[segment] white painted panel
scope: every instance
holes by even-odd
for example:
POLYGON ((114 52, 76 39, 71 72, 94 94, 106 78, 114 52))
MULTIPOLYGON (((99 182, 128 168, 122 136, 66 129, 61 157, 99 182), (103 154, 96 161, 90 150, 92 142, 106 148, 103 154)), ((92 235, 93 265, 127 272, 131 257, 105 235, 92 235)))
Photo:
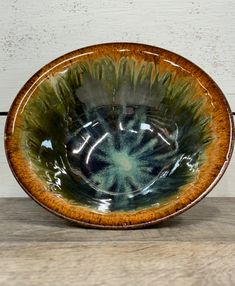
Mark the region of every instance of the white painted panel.
MULTIPOLYGON (((23 191, 17 183, 12 174, 7 163, 4 151, 3 137, 4 131, 5 117, 0 116, 0 197, 17 197, 26 196, 23 191)), ((234 155, 227 170, 225 174, 221 180, 215 188, 209 195, 215 197, 235 197, 234 184, 235 186, 235 155, 234 155)))
POLYGON ((234 111, 235 109, 235 20, 235 0, 195 0, 191 1, 185 0, 176 1, 172 0, 123 0, 119 1, 113 0, 98 0, 94 1, 84 0, 58 0, 54 1, 46 0, 35 1, 29 0, 0 0, 0 88, 1 92, 0 99, 0 111, 7 111, 18 90, 30 76, 42 66, 57 57, 72 50, 96 43, 118 41, 141 42, 158 46, 174 51, 188 58, 200 66, 215 79, 226 95, 234 111))
POLYGON ((27 196, 20 186, 19 185, 11 172, 6 159, 4 148, 4 132, 5 118, 7 117, 1 116, 0 117, 0 197, 22 197, 27 196))

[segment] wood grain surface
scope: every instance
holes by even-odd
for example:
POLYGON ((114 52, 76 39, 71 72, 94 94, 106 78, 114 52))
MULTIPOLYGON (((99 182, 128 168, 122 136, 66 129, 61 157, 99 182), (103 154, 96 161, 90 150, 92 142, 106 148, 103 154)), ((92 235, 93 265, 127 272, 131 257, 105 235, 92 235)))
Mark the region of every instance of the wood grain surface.
POLYGON ((117 231, 108 231, 80 228, 47 212, 29 199, 21 198, 2 199, 0 201, 0 285, 26 285, 113 285, 208 285, 213 285, 223 286, 235 284, 235 213, 234 208, 235 198, 206 198, 187 212, 158 226, 143 230, 117 231))

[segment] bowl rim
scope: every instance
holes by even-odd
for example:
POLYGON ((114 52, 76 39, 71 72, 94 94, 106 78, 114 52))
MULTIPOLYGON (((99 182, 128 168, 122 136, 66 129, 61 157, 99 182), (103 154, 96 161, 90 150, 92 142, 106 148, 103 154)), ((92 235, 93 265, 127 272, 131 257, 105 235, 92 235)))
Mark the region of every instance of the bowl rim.
MULTIPOLYGON (((46 64, 40 69, 25 83, 16 96, 9 110, 6 121, 4 134, 5 140, 5 152, 9 166, 15 178, 26 193, 35 201, 44 208, 56 215, 65 219, 76 223, 81 226, 105 229, 130 229, 147 227, 159 223, 177 215, 187 210, 197 203, 211 191, 219 181, 227 168, 231 158, 234 146, 235 137, 233 115, 227 100, 221 90, 211 77, 198 66, 180 55, 165 49, 150 45, 140 43, 122 42, 112 42, 110 43, 102 43, 81 48, 65 54, 46 64), (185 66, 197 79, 197 74, 205 78, 208 82, 207 90, 211 90, 220 100, 223 106, 224 112, 222 115, 227 115, 227 131, 229 135, 226 140, 228 146, 224 152, 225 158, 215 177, 210 183, 208 187, 193 199, 182 205, 175 206, 171 212, 167 211, 160 217, 154 217, 154 212, 150 214, 151 219, 141 221, 136 223, 130 219, 129 223, 115 224, 112 223, 112 219, 108 219, 106 224, 97 220, 93 220, 92 216, 88 219, 86 218, 87 212, 95 214, 95 210, 84 211, 83 207, 76 207, 76 211, 81 213, 80 220, 63 211, 63 206, 60 208, 56 206, 60 199, 52 197, 55 195, 47 194, 42 189, 42 184, 37 184, 38 179, 35 175, 31 183, 28 181, 25 175, 25 166, 14 158, 14 152, 17 144, 14 140, 13 131, 15 122, 17 118, 20 105, 36 82, 41 77, 49 74, 50 71, 58 71, 63 63, 72 64, 72 58, 81 56, 90 51, 108 48, 109 49, 121 47, 133 49, 132 52, 136 49, 151 51, 161 56, 163 55, 171 59, 175 63, 185 66), (38 196, 29 187, 33 187, 37 186, 38 196), (46 196, 45 200, 41 200, 40 195, 46 196), (52 199, 52 205, 50 202, 52 199)), ((116 218, 127 215, 128 212, 119 212, 116 218)), ((106 214, 98 213, 98 216, 109 216, 106 214)), ((151 213, 151 208, 147 208, 146 211, 151 213)), ((141 216, 140 210, 138 215, 141 216)))

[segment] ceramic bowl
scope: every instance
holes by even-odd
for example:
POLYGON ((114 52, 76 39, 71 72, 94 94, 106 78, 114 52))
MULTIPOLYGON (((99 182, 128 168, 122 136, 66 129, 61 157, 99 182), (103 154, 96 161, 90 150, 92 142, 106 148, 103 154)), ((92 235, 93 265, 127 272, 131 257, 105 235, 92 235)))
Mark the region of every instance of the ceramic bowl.
POLYGON ((232 152, 233 126, 232 115, 224 95, 212 79, 196 65, 178 55, 160 48, 141 44, 123 43, 112 43, 93 46, 77 50, 60 57, 43 67, 26 83, 15 98, 8 115, 5 132, 5 142, 6 154, 11 168, 16 178, 27 194, 42 206, 55 214, 84 226, 104 228, 134 228, 152 225, 182 212, 192 206, 208 193, 218 181, 226 169, 232 152))

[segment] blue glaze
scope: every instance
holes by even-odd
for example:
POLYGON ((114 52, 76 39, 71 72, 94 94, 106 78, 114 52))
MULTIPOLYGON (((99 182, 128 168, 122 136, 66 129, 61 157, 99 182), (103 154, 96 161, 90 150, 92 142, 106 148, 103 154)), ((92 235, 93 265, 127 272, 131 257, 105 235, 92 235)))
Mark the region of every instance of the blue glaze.
POLYGON ((112 111, 112 119, 107 117, 110 112, 109 108, 101 108, 86 115, 86 117, 95 117, 93 121, 88 120, 70 139, 67 145, 68 157, 73 174, 79 178, 83 177, 89 185, 97 191, 116 195, 125 194, 130 197, 141 191, 148 192, 155 181, 173 171, 175 162, 179 159, 178 148, 178 130, 177 125, 169 120, 162 121, 162 118, 148 118, 148 108, 143 107, 114 107, 112 111))

